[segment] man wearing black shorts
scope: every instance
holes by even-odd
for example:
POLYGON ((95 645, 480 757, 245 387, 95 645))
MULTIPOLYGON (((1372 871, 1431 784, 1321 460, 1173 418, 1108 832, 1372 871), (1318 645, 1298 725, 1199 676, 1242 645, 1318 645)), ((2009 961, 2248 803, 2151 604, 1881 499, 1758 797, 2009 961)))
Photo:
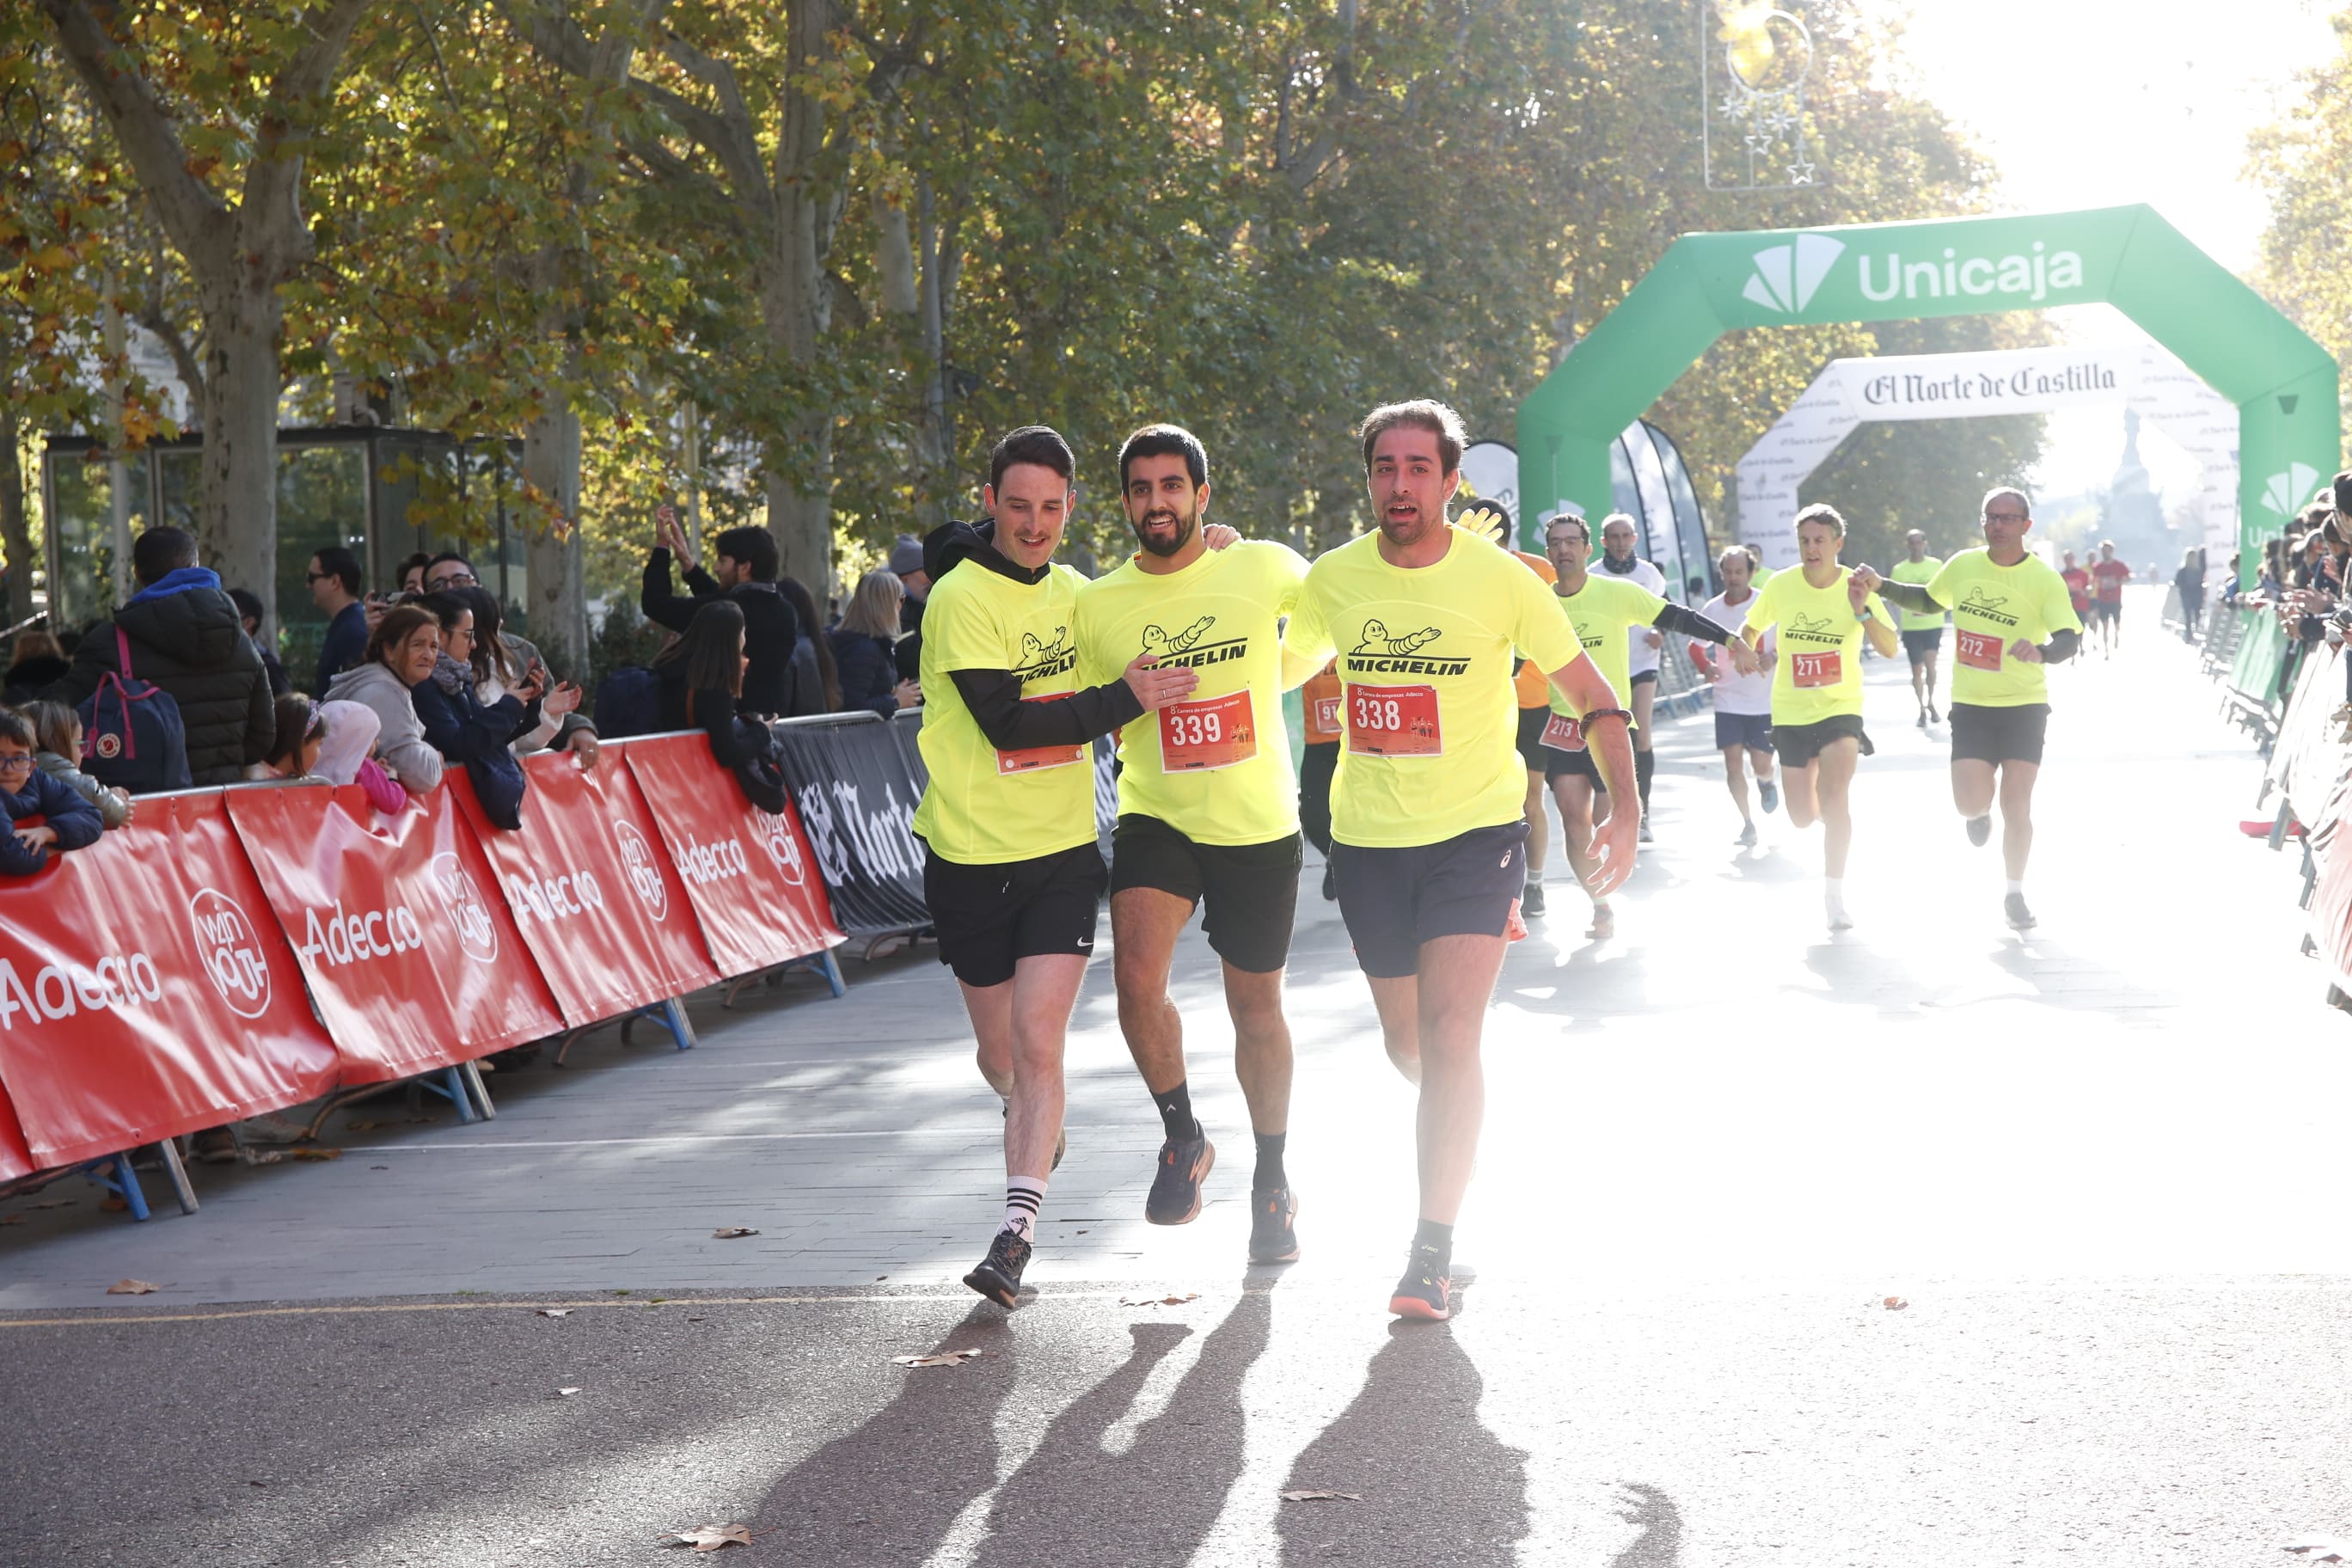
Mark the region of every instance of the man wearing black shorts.
POLYGON ((1519 563, 1446 520, 1465 438, 1459 416, 1440 403, 1417 401, 1376 408, 1359 432, 1377 529, 1318 558, 1285 635, 1286 650, 1310 668, 1339 655, 1345 736, 1333 791, 1335 864, 1341 912, 1370 987, 1390 1059, 1420 1090, 1415 1136, 1421 1219, 1389 1309, 1399 1317, 1442 1321, 1452 1313, 1452 1232, 1474 1168, 1485 1094, 1480 1053, 1483 1022, 1524 884, 1524 765, 1515 748, 1514 657, 1532 658, 1569 697, 1621 806, 1600 834, 1593 888, 1606 893, 1632 870, 1639 823, 1626 711, 1578 644, 1575 629, 1549 589, 1519 563))
POLYGON ((913 826, 926 847, 925 891, 943 961, 954 970, 975 1035, 980 1072, 1006 1102, 1003 1134, 1008 1190, 1003 1217, 984 1258, 964 1283, 1008 1309, 1015 1304, 1047 1178, 1059 1155, 1064 1104, 1063 1056, 1066 1030, 1092 948, 1105 872, 1095 839, 1090 741, 1187 695, 1198 680, 1192 669, 1160 667, 1149 652, 1139 653, 1114 679, 1079 690, 1073 620, 1079 574, 1051 563, 1067 519, 1075 464, 1066 443, 1053 430, 1031 426, 1003 437, 991 454, 985 524, 946 524, 925 540, 925 569, 932 579, 920 664, 927 701, 919 742, 929 776, 913 826))
POLYGON ((1116 669, 1140 652, 1200 676, 1194 692, 1121 731, 1118 815, 1113 848, 1110 900, 1119 1020, 1128 1046, 1163 1121, 1164 1137, 1144 1211, 1150 1224, 1185 1225, 1199 1215, 1216 1150, 1194 1112, 1187 1081, 1183 1021, 1168 991, 1174 945, 1197 908, 1221 964, 1238 1073, 1256 1140, 1249 1255, 1254 1262, 1286 1262, 1299 1256, 1285 1157, 1293 1055, 1281 995, 1303 854, 1281 693, 1309 671, 1285 678, 1278 627, 1297 601, 1308 563, 1280 542, 1246 541, 1213 552, 1202 535, 1210 492, 1206 451, 1190 431, 1160 424, 1132 433, 1118 456, 1123 501, 1140 550, 1078 593, 1076 625, 1082 671, 1090 676, 1116 669))
POLYGON ((2036 924, 2023 896, 2022 881, 2032 841, 2032 801, 2043 753, 2049 708, 2046 668, 2074 656, 2083 634, 2063 577, 2025 548, 2032 521, 2027 497, 2015 488, 1999 487, 1986 493, 1980 509, 1986 546, 1957 553, 1926 586, 1884 581, 1867 567, 1856 568, 1856 577, 1906 610, 1951 610, 1957 636, 1950 709, 1952 795, 1972 845, 1988 842, 1996 794, 2003 818, 2004 915, 2011 928, 2023 931, 2036 924))
MULTIPOLYGON (((1917 707, 1917 725, 1923 729, 1937 720, 1936 694, 1938 658, 1946 625, 1943 614, 1921 615, 1903 610, 1899 619, 1899 631, 1910 666, 1911 680, 1917 707)), ((1914 528, 1906 535, 1906 559, 1897 562, 1888 575, 1896 582, 1924 585, 1934 581, 1944 562, 1927 553, 1926 533, 1914 528)))

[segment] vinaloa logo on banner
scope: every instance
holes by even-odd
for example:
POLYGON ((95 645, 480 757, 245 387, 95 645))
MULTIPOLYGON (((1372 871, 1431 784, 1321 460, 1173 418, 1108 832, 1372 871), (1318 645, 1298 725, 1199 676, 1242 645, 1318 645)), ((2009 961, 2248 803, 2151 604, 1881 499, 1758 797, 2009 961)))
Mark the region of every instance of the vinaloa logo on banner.
POLYGON ((657 923, 667 920, 667 880, 661 876, 650 845, 637 827, 626 819, 615 819, 611 824, 623 865, 632 888, 657 923))
POLYGON ((257 1020, 267 1013, 271 998, 270 977, 266 953, 252 921, 236 900, 207 887, 192 896, 189 911, 203 967, 226 1003, 238 1016, 257 1020))
POLYGON ((126 1009, 163 1000, 161 980, 150 957, 142 951, 126 955, 109 955, 90 966, 47 964, 35 972, 28 985, 12 961, 0 958, 0 1030, 13 1030, 20 1013, 29 1024, 68 1019, 84 1010, 126 1009))
POLYGON ((461 946, 468 957, 484 963, 495 963, 498 952, 496 925, 487 904, 477 886, 454 852, 436 854, 432 864, 433 881, 446 912, 457 933, 461 946))
POLYGON ((804 872, 799 847, 789 816, 754 810, 763 830, 762 846, 788 883, 796 887, 804 885, 804 872))

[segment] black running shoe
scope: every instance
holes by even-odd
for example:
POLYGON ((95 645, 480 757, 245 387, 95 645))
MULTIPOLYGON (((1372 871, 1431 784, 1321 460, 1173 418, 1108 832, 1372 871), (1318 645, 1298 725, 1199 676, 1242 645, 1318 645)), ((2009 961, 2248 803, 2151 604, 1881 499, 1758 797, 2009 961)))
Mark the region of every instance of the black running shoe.
POLYGON ((1279 1263, 1294 1261, 1300 1256, 1294 1226, 1297 1206, 1293 1192, 1286 1186, 1252 1194, 1252 1229, 1248 1250, 1249 1258, 1255 1263, 1279 1263))
POLYGON ((1969 818, 1966 822, 1967 836, 1972 846, 1982 847, 1989 842, 1991 827, 1991 816, 1988 814, 1969 818))
POLYGON ((1433 1253, 1415 1248, 1392 1296, 1389 1310, 1399 1318, 1444 1322, 1452 1316, 1452 1279, 1433 1253))
POLYGON ((1940 722, 1941 718, 1936 706, 1932 701, 1927 706, 1927 721, 1931 723, 1940 722))
POLYGON ((1194 1134, 1187 1139, 1164 1141, 1146 1207, 1147 1223, 1163 1226, 1185 1225, 1197 1217, 1202 1206, 1202 1185, 1214 1163, 1215 1150, 1197 1123, 1194 1134))
POLYGON ((2011 892, 2005 895, 2004 910, 2008 922, 2012 929, 2022 931, 2033 928, 2037 923, 2021 893, 2011 892))
POLYGON ((1539 918, 1545 915, 1546 910, 1544 885, 1540 879, 1529 879, 1524 884, 1520 908, 1523 917, 1539 918))
POLYGON ((1009 1310, 1016 1307, 1022 1275, 1034 1251, 1031 1243, 1008 1230, 998 1231, 983 1261, 962 1279, 967 1286, 1009 1310))

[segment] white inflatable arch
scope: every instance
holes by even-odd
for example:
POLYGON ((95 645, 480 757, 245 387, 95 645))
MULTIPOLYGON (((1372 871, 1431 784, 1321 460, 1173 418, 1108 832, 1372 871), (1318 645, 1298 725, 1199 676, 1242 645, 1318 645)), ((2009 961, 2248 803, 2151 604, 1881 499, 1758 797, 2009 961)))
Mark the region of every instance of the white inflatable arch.
MULTIPOLYGON (((1759 544, 1769 567, 1797 563, 1793 524, 1800 488, 1853 428, 1863 423, 2044 413, 2086 406, 2123 405, 2166 435, 2199 462, 2202 538, 2221 561, 2236 546, 2240 411, 2155 343, 2084 348, 2053 348, 1833 360, 1737 466, 1739 538, 1759 544)), ((1978 497, 1954 498, 1955 504, 1973 508, 1978 497)))

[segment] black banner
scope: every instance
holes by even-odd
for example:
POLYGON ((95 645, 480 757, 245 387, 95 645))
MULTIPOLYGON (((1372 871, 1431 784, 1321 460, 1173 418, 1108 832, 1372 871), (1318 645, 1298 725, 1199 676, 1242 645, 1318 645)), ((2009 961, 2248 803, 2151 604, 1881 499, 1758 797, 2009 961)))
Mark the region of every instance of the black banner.
POLYGON ((784 775, 832 901, 835 921, 846 934, 862 937, 919 930, 930 923, 923 894, 923 851, 911 828, 926 777, 913 738, 919 717, 894 721, 863 711, 781 721, 774 726, 784 775))

